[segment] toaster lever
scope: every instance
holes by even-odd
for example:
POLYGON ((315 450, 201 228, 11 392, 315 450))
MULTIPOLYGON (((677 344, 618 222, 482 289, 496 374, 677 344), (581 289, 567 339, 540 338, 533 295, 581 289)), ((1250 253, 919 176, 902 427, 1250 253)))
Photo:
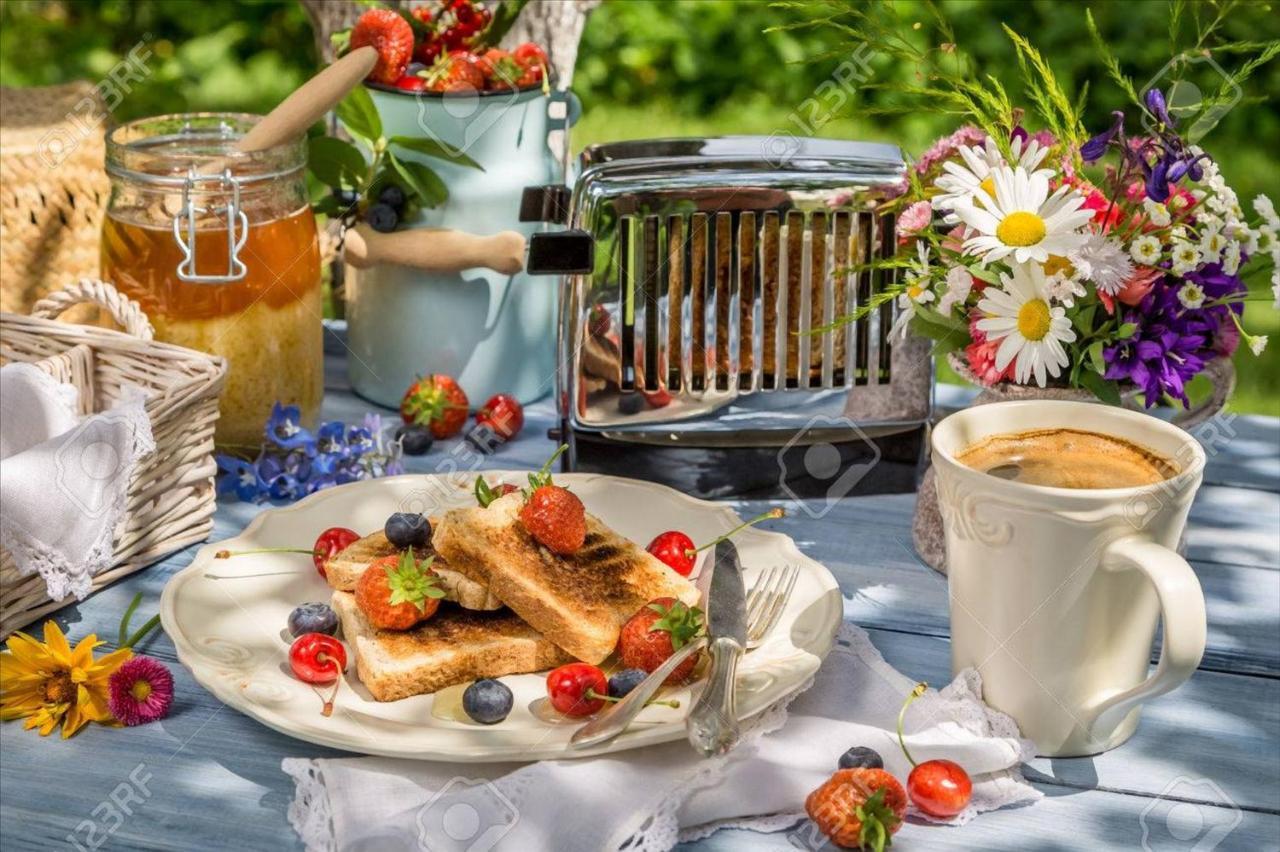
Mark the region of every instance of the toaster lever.
POLYGON ((523 189, 519 213, 519 222, 544 222, 556 224, 567 224, 569 216, 570 189, 561 183, 541 186, 527 187, 523 189))
POLYGON ((526 267, 527 273, 534 275, 557 274, 590 274, 594 268, 594 239, 588 232, 578 229, 535 233, 530 237, 526 267))

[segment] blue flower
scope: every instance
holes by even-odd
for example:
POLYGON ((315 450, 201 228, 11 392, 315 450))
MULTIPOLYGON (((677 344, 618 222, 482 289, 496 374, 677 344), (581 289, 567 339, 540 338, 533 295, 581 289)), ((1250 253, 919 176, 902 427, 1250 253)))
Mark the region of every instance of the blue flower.
POLYGON ((296 499, 303 495, 305 489, 296 477, 286 474, 281 474, 271 479, 267 484, 268 488, 267 495, 271 500, 287 501, 296 499))
POLYGON ((347 427, 342 421, 327 421, 320 426, 316 439, 317 448, 320 453, 336 453, 342 455, 346 453, 345 435, 347 427))
POLYGON ((353 426, 348 429, 346 439, 351 455, 358 457, 376 448, 373 434, 366 428, 353 426))
POLYGON ((300 424, 300 409, 296 406, 283 406, 276 401, 266 426, 265 433, 267 442, 286 450, 303 449, 313 453, 315 449, 315 441, 311 433, 300 424))
POLYGON ((1160 123, 1169 127, 1176 126, 1176 121, 1168 114, 1166 101, 1162 92, 1157 88, 1152 88, 1145 93, 1144 100, 1147 111, 1160 123))
POLYGON ((260 482, 254 464, 239 458, 222 454, 216 454, 215 459, 218 466, 223 472, 218 478, 216 491, 220 494, 234 493, 239 500, 246 501, 256 500, 260 492, 260 482))

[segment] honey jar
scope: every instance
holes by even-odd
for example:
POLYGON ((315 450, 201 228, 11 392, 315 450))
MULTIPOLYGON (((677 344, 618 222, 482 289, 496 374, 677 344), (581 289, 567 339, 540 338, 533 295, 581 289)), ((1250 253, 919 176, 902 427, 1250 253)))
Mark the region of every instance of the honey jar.
POLYGON ((143 306, 155 328, 157 339, 225 357, 229 366, 215 439, 224 450, 251 452, 262 443, 263 428, 275 402, 299 406, 304 423, 315 426, 323 393, 321 268, 318 235, 305 184, 306 144, 301 139, 250 153, 239 152, 234 145, 258 120, 258 115, 205 113, 153 117, 120 125, 107 135, 106 166, 112 186, 101 242, 101 276, 143 306))

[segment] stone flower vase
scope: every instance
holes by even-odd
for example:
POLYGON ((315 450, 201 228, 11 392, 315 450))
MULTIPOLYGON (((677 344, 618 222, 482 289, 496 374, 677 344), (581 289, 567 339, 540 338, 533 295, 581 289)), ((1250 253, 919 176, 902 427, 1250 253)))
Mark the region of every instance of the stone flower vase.
MULTIPOLYGON (((913 543, 917 553, 924 562, 941 573, 946 574, 945 553, 945 538, 933 471, 930 465, 924 472, 918 491, 912 526, 913 543)), ((1040 387, 1003 383, 984 388, 958 352, 948 353, 948 363, 957 374, 981 389, 972 404, 976 406, 996 402, 1039 399, 1101 402, 1092 392, 1077 388, 1040 387)), ((1236 376, 1232 361, 1227 357, 1219 357, 1209 362, 1202 373, 1211 381, 1213 391, 1209 398, 1189 409, 1177 411, 1171 419, 1174 424, 1188 430, 1220 413, 1234 389, 1236 376)), ((1139 391, 1135 389, 1122 394, 1122 404, 1140 411, 1139 391)))

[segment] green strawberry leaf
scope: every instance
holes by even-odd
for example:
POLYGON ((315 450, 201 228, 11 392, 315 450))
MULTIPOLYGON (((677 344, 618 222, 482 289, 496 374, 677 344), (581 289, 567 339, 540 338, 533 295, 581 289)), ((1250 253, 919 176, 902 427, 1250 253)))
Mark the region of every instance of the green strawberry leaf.
POLYGON ((382 122, 368 90, 362 85, 358 85, 338 104, 335 110, 338 118, 349 133, 364 142, 368 147, 373 148, 382 135, 382 122))
POLYGON ((660 618, 650 626, 649 632, 664 631, 670 634, 672 649, 679 650, 700 634, 704 627, 705 620, 702 610, 697 607, 690 607, 682 601, 677 601, 669 606, 659 603, 648 604, 649 609, 659 614, 660 618))
POLYGON ((421 612, 425 612, 427 599, 442 599, 446 593, 438 586, 438 577, 429 570, 435 557, 429 557, 419 562, 416 558, 412 549, 407 549, 401 552, 397 566, 386 570, 390 593, 389 604, 411 603, 421 612))
POLYGON ((444 160, 459 165, 484 171, 482 166, 463 152, 456 151, 434 139, 399 136, 394 136, 389 139, 390 144, 422 154, 444 160))
POLYGON ((568 449, 568 444, 562 444, 557 449, 547 460, 539 470, 529 474, 529 482, 530 486, 525 493, 526 499, 538 488, 554 484, 551 472, 551 466, 560 455, 568 449))
POLYGON ((331 187, 354 190, 358 189, 362 186, 367 174, 367 164, 359 149, 344 140, 326 136, 321 136, 308 139, 308 167, 318 180, 331 187))
POLYGON ((861 804, 854 809, 854 817, 861 822, 859 841, 863 849, 881 852, 892 843, 891 837, 893 829, 901 820, 885 801, 885 788, 878 789, 861 804))
POLYGON ((474 491, 478 504, 483 508, 487 508, 499 496, 497 492, 489 486, 483 476, 477 476, 475 484, 474 491))

